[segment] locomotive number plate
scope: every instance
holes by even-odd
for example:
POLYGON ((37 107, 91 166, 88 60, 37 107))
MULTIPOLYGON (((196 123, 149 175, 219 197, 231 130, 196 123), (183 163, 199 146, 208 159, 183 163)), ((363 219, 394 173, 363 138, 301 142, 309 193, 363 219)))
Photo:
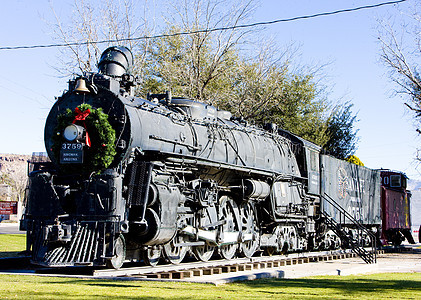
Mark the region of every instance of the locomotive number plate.
POLYGON ((60 163, 83 163, 83 149, 82 144, 76 143, 63 143, 61 148, 60 155, 60 163))

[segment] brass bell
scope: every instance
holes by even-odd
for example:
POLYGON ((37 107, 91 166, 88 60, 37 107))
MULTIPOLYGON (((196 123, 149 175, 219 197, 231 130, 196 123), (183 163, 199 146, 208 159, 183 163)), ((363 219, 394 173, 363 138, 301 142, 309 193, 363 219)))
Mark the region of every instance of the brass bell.
POLYGON ((79 78, 78 80, 77 78, 76 84, 74 90, 74 92, 84 93, 88 93, 90 92, 88 88, 86 86, 86 82, 83 78, 79 78))

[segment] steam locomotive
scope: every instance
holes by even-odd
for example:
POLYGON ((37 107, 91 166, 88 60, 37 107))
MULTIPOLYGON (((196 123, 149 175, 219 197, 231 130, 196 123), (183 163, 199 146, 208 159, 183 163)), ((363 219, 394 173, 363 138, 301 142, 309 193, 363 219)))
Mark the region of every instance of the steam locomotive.
POLYGON ((228 260, 236 256, 250 257, 259 252, 273 253, 336 248, 345 245, 366 245, 375 240, 373 233, 379 236, 381 222, 380 205, 380 172, 345 162, 321 153, 320 147, 271 124, 261 128, 252 125, 210 105, 187 99, 172 97, 170 93, 160 94, 148 94, 147 99, 134 97, 136 78, 130 74, 132 55, 126 47, 111 47, 104 51, 98 65, 99 73, 87 73, 70 81, 68 90, 55 102, 46 120, 44 139, 50 162, 36 164, 29 176, 26 212, 21 227, 27 230, 27 249, 31 251, 33 264, 48 266, 105 265, 117 269, 126 261, 141 262, 153 266, 161 259, 177 264, 192 253, 198 260, 206 261, 217 255, 228 260), (370 230, 362 234, 357 224, 362 224, 370 230))

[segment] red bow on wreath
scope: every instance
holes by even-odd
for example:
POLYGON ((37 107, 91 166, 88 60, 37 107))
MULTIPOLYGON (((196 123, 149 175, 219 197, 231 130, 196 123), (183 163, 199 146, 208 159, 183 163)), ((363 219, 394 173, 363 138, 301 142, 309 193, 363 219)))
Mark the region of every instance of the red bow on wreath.
MULTIPOLYGON (((90 109, 88 109, 82 112, 77 106, 75 109, 75 111, 76 115, 72 123, 74 124, 78 121, 86 121, 85 120, 89 115, 91 113, 90 109)), ((87 131, 86 123, 84 122, 83 123, 86 131, 85 138, 86 145, 90 148, 91 144, 88 132, 87 131)))

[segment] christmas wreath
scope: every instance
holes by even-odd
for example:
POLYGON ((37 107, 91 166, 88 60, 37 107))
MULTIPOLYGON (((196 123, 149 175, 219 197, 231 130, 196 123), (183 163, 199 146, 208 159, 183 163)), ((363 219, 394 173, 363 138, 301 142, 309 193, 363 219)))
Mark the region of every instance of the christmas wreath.
POLYGON ((115 145, 116 136, 115 131, 110 124, 108 120, 108 115, 103 112, 102 108, 94 109, 90 104, 81 104, 72 111, 69 107, 64 114, 58 115, 57 122, 57 126, 55 129, 56 134, 54 138, 52 150, 58 163, 60 162, 60 153, 62 146, 66 141, 63 135, 64 128, 73 123, 84 127, 86 129, 83 153, 84 151, 83 165, 77 164, 60 164, 60 169, 70 172, 82 172, 87 173, 96 172, 106 168, 111 164, 116 154, 115 145))

